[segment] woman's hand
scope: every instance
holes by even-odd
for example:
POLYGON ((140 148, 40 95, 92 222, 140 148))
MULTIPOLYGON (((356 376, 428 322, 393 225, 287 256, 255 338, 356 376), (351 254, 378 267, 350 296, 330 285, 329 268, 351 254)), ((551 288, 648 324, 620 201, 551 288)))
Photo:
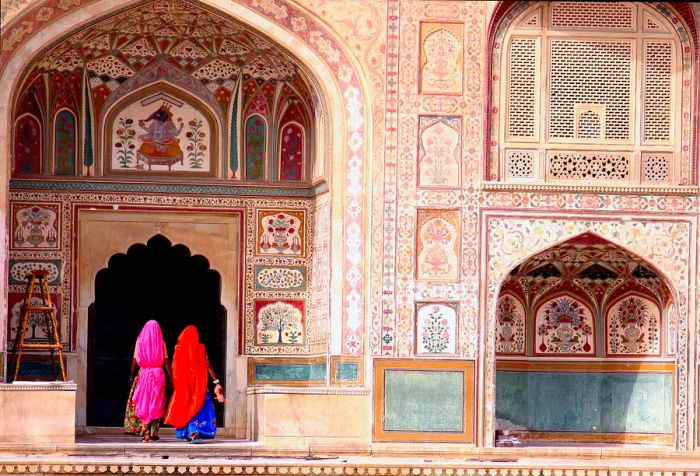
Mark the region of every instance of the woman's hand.
POLYGON ((221 403, 225 402, 224 394, 222 386, 220 384, 216 384, 214 388, 214 391, 217 401, 221 403))

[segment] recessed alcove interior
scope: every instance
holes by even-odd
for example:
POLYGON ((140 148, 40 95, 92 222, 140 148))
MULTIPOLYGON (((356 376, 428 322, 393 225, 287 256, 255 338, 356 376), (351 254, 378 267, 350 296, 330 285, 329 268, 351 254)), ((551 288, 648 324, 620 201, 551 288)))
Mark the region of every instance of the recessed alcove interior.
POLYGON ((496 312, 496 444, 509 445, 517 438, 524 444, 535 446, 621 443, 667 445, 673 444, 674 425, 676 324, 673 320, 674 296, 667 279, 652 264, 617 245, 593 233, 586 232, 532 255, 512 269, 501 285, 496 312))
MULTIPOLYGON (((159 323, 167 349, 174 349, 180 332, 189 324, 197 327, 201 341, 207 350, 208 361, 217 375, 225 375, 226 345, 226 310, 221 304, 221 277, 217 271, 210 268, 208 260, 202 255, 193 255, 184 244, 172 244, 166 236, 159 233, 154 235, 145 243, 133 244, 126 253, 116 254, 109 258, 108 266, 98 272, 95 281, 95 301, 88 309, 87 425, 101 427, 121 427, 124 420, 124 402, 129 396, 131 363, 134 355, 128 344, 135 341, 146 321, 154 320, 159 323)), ((224 422, 225 405, 217 405, 215 409, 220 427, 224 422)))
POLYGON ((70 32, 41 52, 23 72, 13 107, 13 177, 101 177, 117 179, 215 179, 257 186, 281 182, 292 187, 307 187, 328 179, 329 128, 326 95, 314 74, 295 55, 266 34, 198 1, 167 2, 151 0, 124 7, 107 17, 70 32))
MULTIPOLYGON (((241 187, 243 196, 248 186, 266 207, 293 208, 285 194, 303 197, 309 222, 330 226, 330 151, 342 149, 342 134, 331 134, 331 122, 343 122, 337 83, 319 80, 330 75, 324 62, 312 71, 307 66, 319 60, 308 48, 289 50, 290 35, 275 30, 273 35, 254 27, 249 12, 239 18, 197 1, 168 2, 147 1, 132 3, 63 35, 36 55, 22 73, 13 109, 13 178, 63 183, 84 181, 134 185, 135 194, 148 187, 193 194, 191 187, 241 187), (155 134, 168 129, 170 120, 180 136, 165 146, 143 147, 146 142, 156 143, 155 134), (39 142, 31 143, 32 134, 19 134, 23 120, 42 137, 39 142), (263 125, 249 135, 252 124, 263 125), (193 143, 198 133, 202 143, 193 143), (317 208, 307 206, 316 199, 317 208)), ((254 218, 255 199, 216 207, 223 212, 203 213, 184 211, 189 205, 158 212, 156 207, 104 210, 97 199, 95 208, 75 206, 74 296, 73 352, 68 353, 69 374, 78 380, 76 425, 83 427, 90 424, 86 411, 88 324, 98 270, 108 268, 109 260, 158 234, 206 258, 221 277, 221 304, 225 311, 226 381, 232 400, 244 402, 245 368, 239 368, 245 360, 237 357, 242 348, 242 252, 246 238, 254 241, 255 225, 243 225, 254 218)), ((228 405, 222 421, 227 434, 245 437, 245 405, 228 405)), ((328 341, 312 343, 315 352, 328 350, 328 341)), ((326 229, 312 235, 330 236, 332 230, 326 229)), ((333 196, 342 197, 343 189, 337 186, 333 196)), ((327 258, 341 261, 340 253, 327 258)))

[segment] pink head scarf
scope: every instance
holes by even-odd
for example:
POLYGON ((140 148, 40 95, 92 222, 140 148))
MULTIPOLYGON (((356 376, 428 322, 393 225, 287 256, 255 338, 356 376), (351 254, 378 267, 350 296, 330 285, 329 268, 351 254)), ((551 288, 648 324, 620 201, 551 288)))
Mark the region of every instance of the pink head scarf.
POLYGON ((158 323, 154 320, 150 320, 144 326, 137 339, 135 356, 137 363, 140 367, 138 382, 133 394, 133 400, 135 404, 136 415, 146 424, 163 416, 165 407, 165 375, 163 370, 164 360, 162 331, 158 323))

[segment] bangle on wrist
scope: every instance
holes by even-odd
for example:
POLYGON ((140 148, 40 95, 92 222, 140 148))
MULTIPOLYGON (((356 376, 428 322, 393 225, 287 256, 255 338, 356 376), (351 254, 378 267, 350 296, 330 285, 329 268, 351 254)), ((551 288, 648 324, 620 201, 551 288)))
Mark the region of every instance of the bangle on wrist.
POLYGON ((215 379, 213 382, 214 385, 218 385, 220 382, 220 380, 219 379, 215 379))

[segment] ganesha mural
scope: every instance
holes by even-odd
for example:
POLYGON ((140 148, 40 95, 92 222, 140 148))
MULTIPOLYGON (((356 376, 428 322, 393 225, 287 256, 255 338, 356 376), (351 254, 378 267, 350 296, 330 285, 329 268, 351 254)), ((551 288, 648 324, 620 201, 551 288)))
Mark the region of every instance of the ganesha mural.
POLYGON ((199 175, 212 176, 216 174, 217 154, 218 149, 215 123, 206 109, 195 101, 189 102, 179 97, 159 91, 132 101, 117 111, 111 113, 109 121, 111 134, 108 138, 105 161, 107 174, 130 173, 180 175, 199 175))

